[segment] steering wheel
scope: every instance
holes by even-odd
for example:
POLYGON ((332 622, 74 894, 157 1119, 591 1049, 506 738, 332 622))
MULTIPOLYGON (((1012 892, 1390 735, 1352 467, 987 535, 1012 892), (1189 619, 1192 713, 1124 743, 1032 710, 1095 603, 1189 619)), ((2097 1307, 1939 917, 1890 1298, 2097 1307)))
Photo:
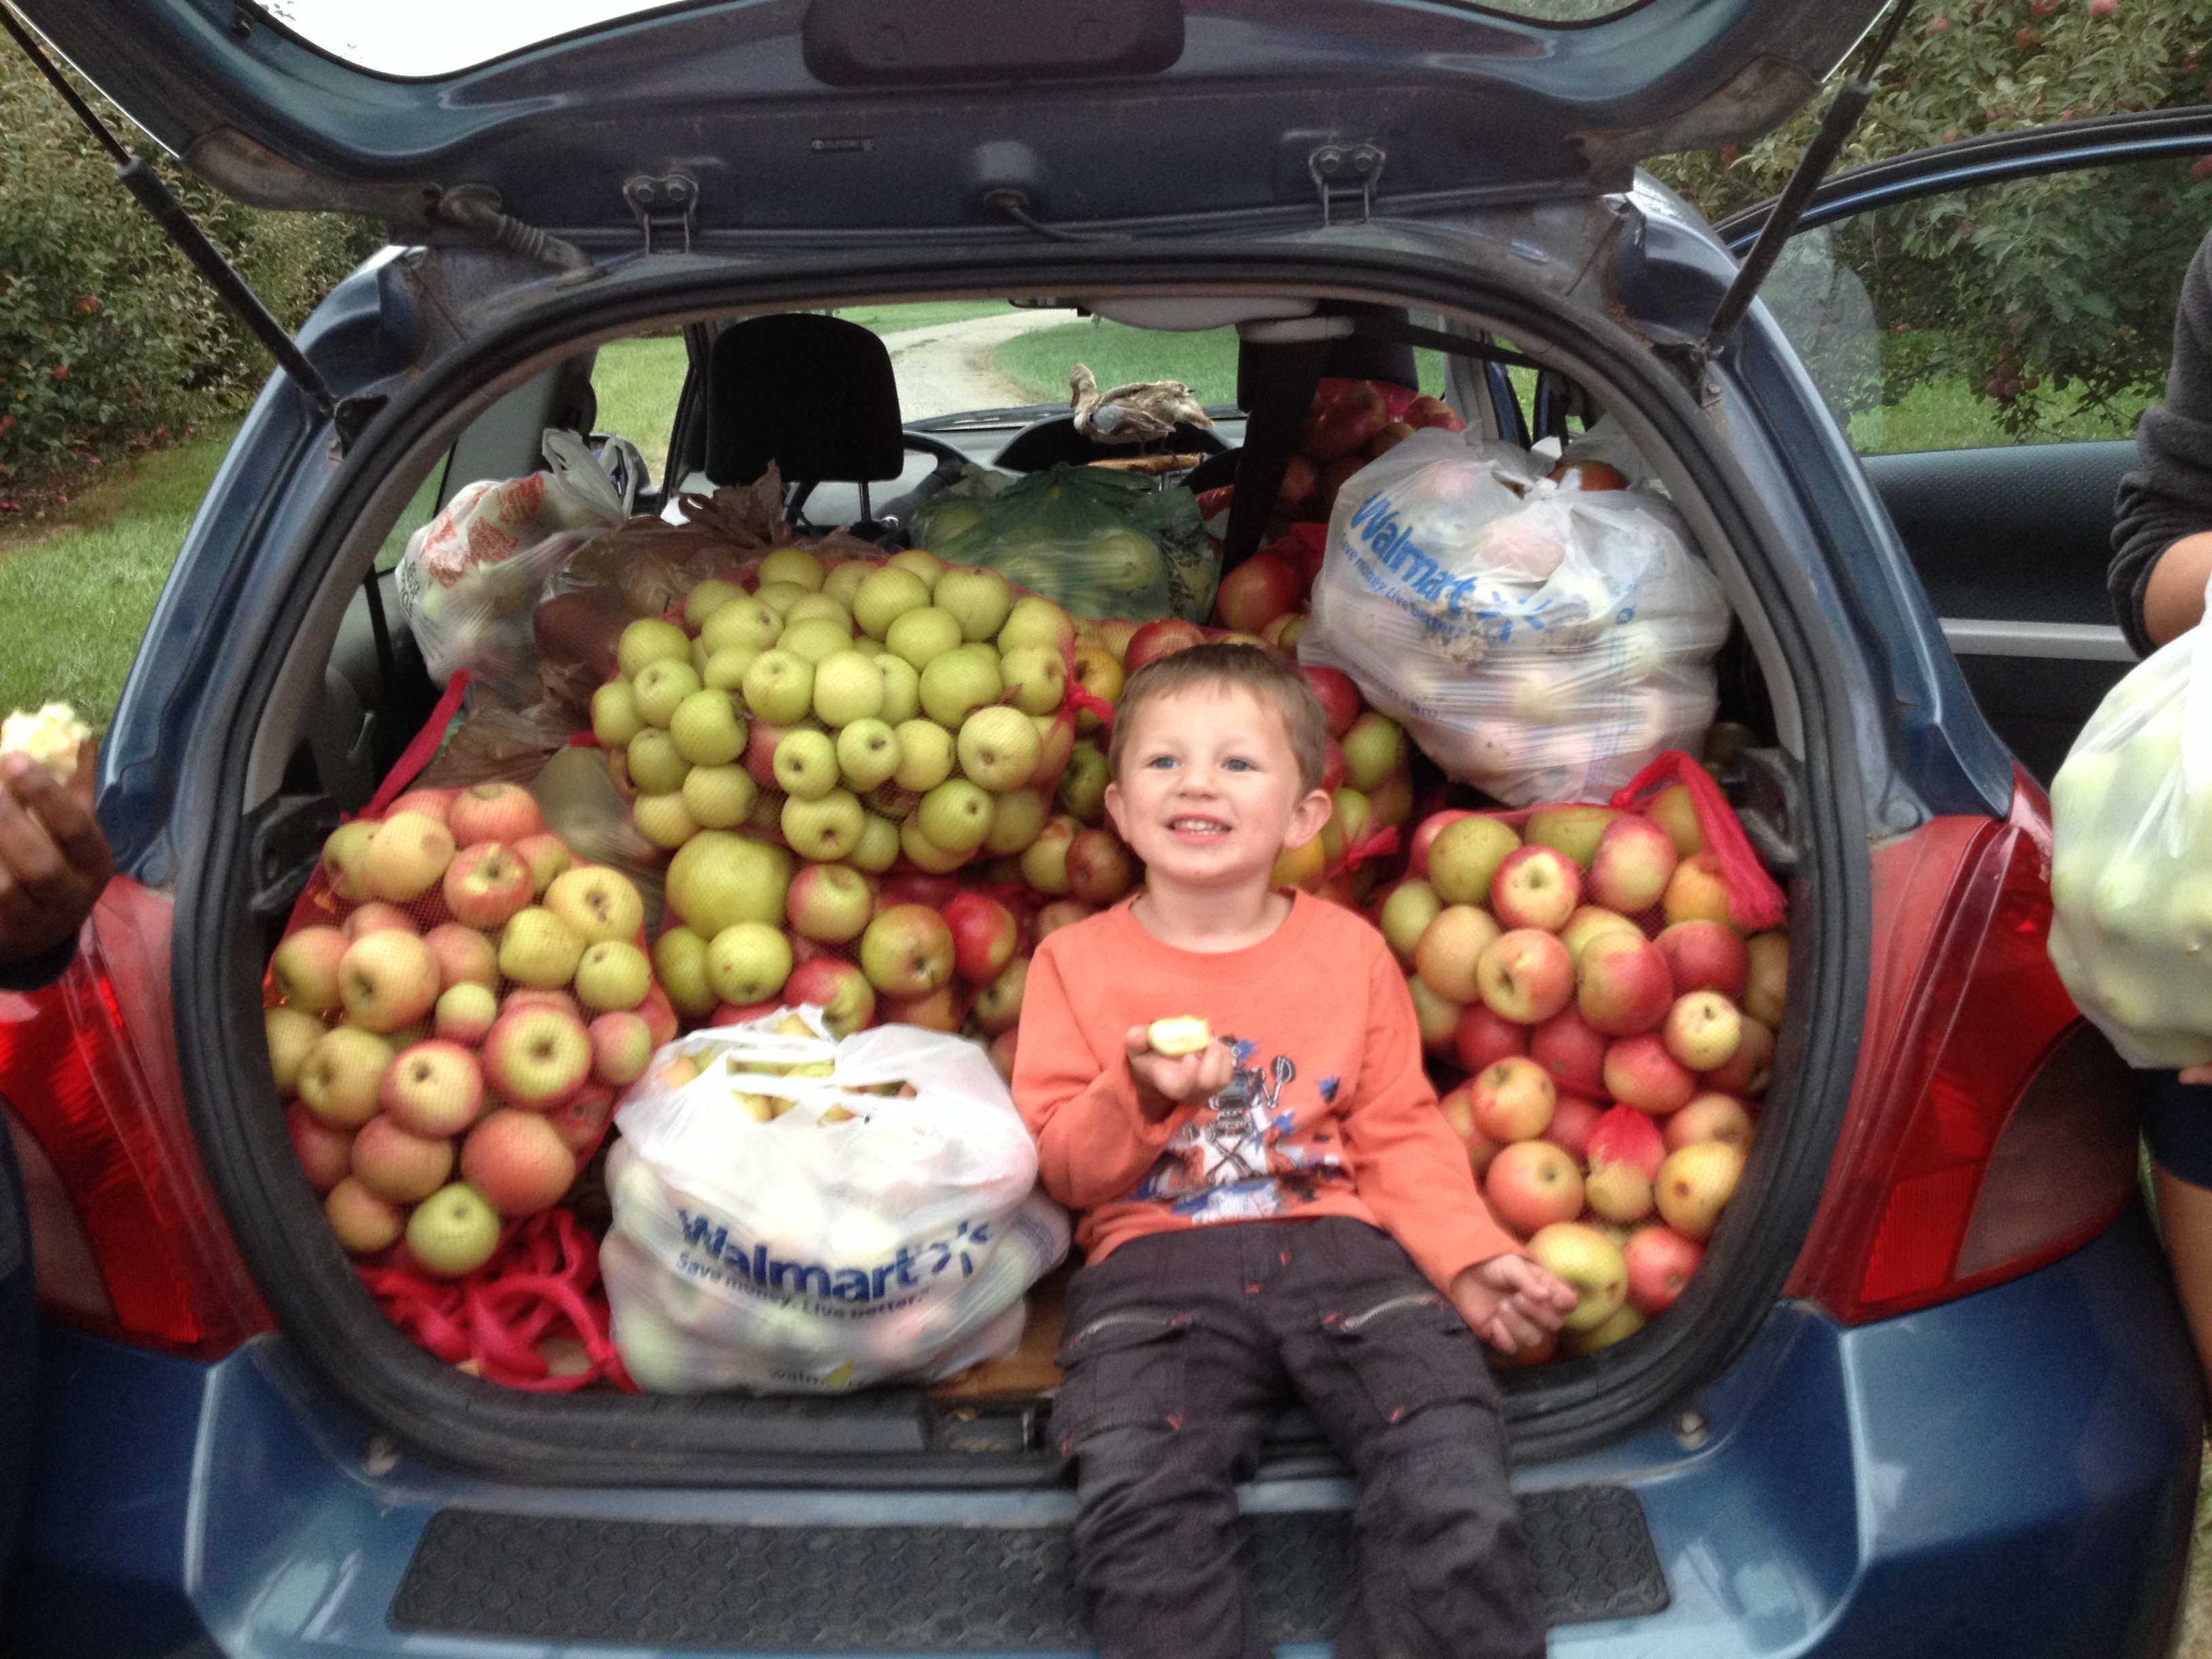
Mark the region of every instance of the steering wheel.
MULTIPOLYGON (((946 442, 927 434, 908 430, 902 433, 902 447, 938 457, 939 464, 917 486, 875 508, 877 522, 895 518, 902 527, 916 506, 958 480, 972 459, 946 442)), ((799 484, 786 512, 795 524, 816 485, 813 481, 799 484)))

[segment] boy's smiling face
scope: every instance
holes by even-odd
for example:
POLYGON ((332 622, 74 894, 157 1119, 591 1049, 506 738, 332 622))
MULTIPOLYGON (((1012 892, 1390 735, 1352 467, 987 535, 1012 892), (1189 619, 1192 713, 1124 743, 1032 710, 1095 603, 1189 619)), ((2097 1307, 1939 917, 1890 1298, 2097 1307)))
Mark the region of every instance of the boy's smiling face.
POLYGON ((1277 858, 1286 847, 1301 846, 1320 831, 1329 817, 1331 801, 1325 791, 1305 789, 1284 718, 1276 708, 1243 686, 1220 684, 1146 699, 1133 712, 1134 725, 1125 740, 1120 774, 1107 787, 1105 806, 1118 832, 1146 866, 1148 886, 1195 890, 1267 884, 1277 858))

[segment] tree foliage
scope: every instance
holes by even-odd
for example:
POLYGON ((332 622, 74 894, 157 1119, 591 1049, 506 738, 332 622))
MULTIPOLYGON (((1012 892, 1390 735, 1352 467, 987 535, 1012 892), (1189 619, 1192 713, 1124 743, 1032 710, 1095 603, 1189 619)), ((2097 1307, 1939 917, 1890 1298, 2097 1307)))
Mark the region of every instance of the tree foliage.
MULTIPOLYGON (((2212 155, 2073 171, 1923 198, 1838 222, 1818 247, 1825 269, 1856 276, 1881 340, 1878 364, 1822 363, 1817 339, 1808 350, 1824 389, 1845 409, 1897 399, 1929 380, 1957 380, 1993 405, 2001 424, 2020 437, 2084 407, 2111 412, 2118 430, 2162 387, 2180 278, 2197 242, 2212 229, 2212 155)), ((1978 136, 2104 114, 2212 102, 2212 76, 2203 53, 2212 39, 2211 0, 1924 0, 1880 71, 1877 97, 1838 163, 1838 169, 1978 136)), ((1664 158, 1653 169, 1715 220, 1779 191, 1826 107, 1826 95, 1752 146, 1664 158)), ((1804 270, 1777 275, 1802 283, 1804 270)))
MULTIPOLYGON (((34 476, 79 455, 120 452, 244 406, 271 370, 267 356, 115 179, 107 156, 13 46, 0 41, 0 480, 34 476)), ((382 240, 380 229, 349 218, 258 211, 230 202, 164 159, 156 165, 199 223, 287 327, 296 328, 325 293, 382 240)), ((116 110, 78 83, 106 120, 143 155, 159 152, 116 110)))

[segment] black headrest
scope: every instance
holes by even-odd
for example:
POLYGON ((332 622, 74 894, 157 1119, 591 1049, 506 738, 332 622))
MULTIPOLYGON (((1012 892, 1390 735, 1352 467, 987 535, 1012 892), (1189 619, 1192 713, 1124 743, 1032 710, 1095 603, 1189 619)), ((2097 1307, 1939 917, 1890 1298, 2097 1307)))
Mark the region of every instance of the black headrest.
POLYGON ((787 483, 884 481, 900 477, 903 465, 902 425, 890 357, 878 336, 854 323, 830 316, 793 312, 750 319, 723 331, 715 341, 709 359, 705 472, 716 485, 751 483, 773 459, 787 483))

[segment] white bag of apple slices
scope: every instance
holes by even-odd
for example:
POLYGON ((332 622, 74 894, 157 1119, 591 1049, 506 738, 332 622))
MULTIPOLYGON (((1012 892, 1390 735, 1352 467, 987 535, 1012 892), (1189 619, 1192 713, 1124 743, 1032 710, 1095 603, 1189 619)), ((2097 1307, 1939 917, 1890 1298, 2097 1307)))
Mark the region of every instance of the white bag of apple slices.
POLYGON ((2199 626, 2155 652, 2109 690, 2073 744, 2051 788, 2054 833, 2049 953, 2069 995, 2131 1066, 2174 1068, 2212 1062, 2212 629, 2199 626))
POLYGON ((615 1218, 600 1257, 611 1304, 614 1340, 634 1380, 650 1392, 693 1392, 735 1388, 775 1393, 833 1393, 884 1381, 932 1381, 982 1360, 1012 1354, 1022 1335, 1026 1289, 1064 1257, 1070 1237, 1066 1213, 1035 1188, 1036 1151, 1011 1097, 981 1048, 963 1038, 899 1024, 878 1027, 834 1041, 812 1006, 692 1034, 660 1050, 615 1116, 622 1137, 606 1166, 615 1218))
MULTIPOLYGON (((1731 626, 1726 596, 1665 500, 1646 488, 1601 489, 1553 481, 1529 452, 1476 434, 1431 428, 1417 432, 1354 476, 1338 491, 1300 660, 1340 669, 1449 774, 1510 805, 1607 798, 1662 750, 1697 747, 1717 707, 1711 659, 1731 626)), ((1603 425, 1571 447, 1565 464, 1607 453, 1603 425)))

